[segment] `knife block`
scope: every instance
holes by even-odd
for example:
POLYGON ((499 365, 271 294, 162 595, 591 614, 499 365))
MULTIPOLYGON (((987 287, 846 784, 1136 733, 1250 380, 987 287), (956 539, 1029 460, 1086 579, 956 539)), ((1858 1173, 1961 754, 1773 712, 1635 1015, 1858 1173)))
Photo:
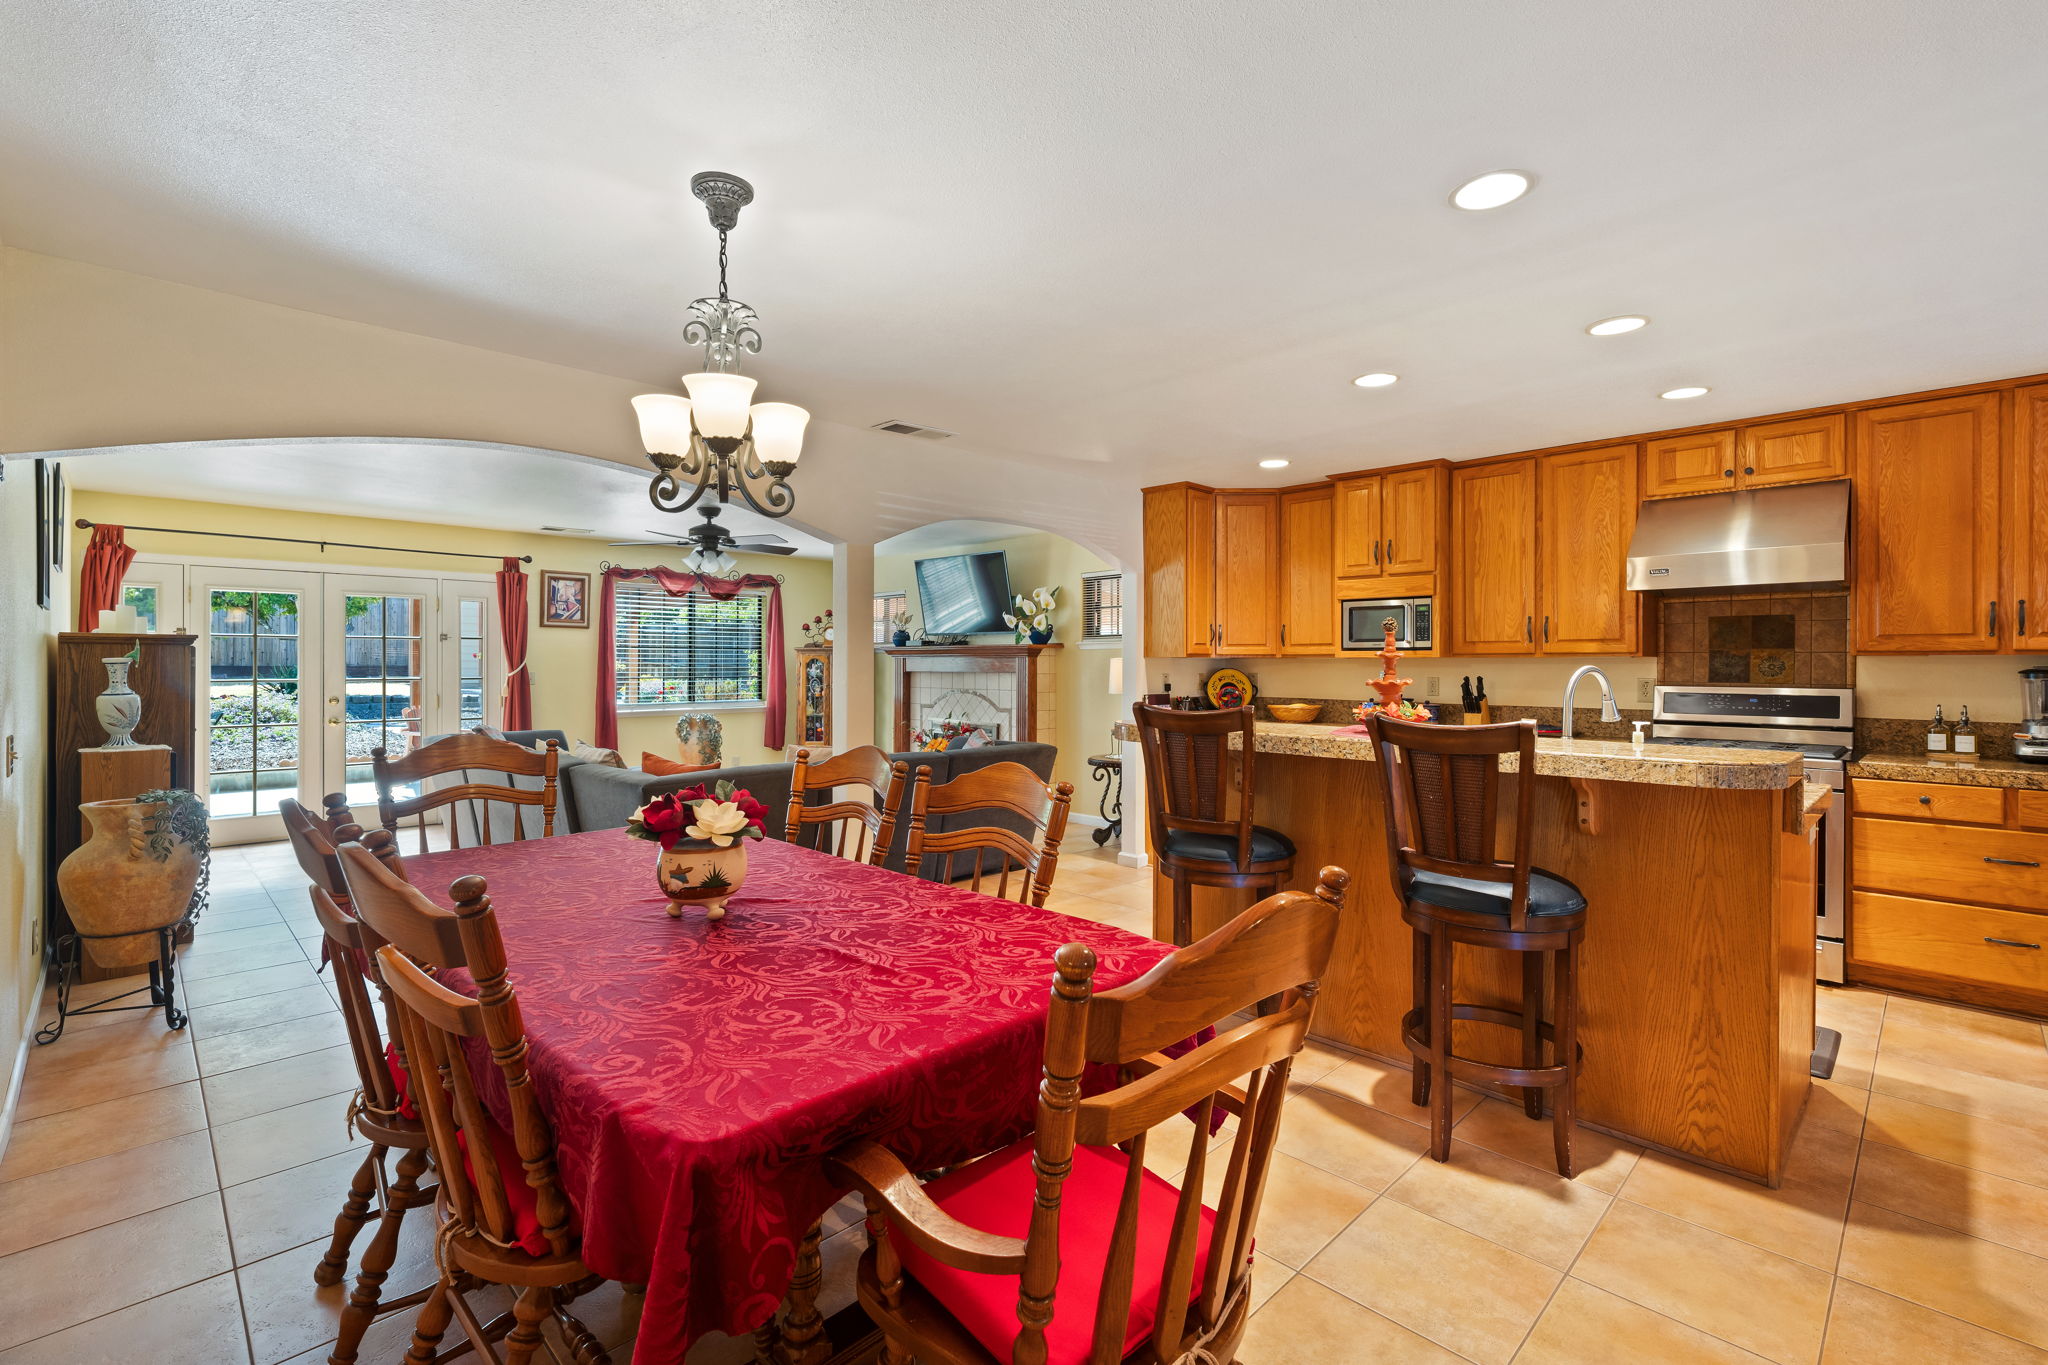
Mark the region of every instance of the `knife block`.
POLYGON ((1490 703, 1482 701, 1479 707, 1476 711, 1468 709, 1464 712, 1462 723, 1466 725, 1482 725, 1492 723, 1490 703))

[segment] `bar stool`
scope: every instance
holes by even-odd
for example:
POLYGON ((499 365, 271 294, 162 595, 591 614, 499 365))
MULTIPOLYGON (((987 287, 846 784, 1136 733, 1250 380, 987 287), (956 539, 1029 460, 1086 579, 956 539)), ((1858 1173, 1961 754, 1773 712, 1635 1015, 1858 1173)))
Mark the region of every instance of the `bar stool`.
POLYGON ((1385 801, 1389 865, 1404 920, 1414 928, 1414 1005, 1402 1020, 1404 1042, 1414 1058, 1413 1102, 1430 1107, 1431 1158, 1448 1160, 1453 1078, 1521 1087, 1527 1116, 1541 1118, 1544 1092, 1551 1091, 1556 1161, 1560 1175, 1573 1177, 1577 1077, 1583 1051, 1577 1041, 1576 957, 1584 932, 1586 898, 1571 882, 1529 865, 1536 722, 1457 727, 1402 722, 1375 716, 1369 719, 1385 801), (1522 1007, 1519 1011, 1453 1002, 1455 944, 1521 953, 1522 1007), (1522 1039, 1521 1065, 1506 1067, 1451 1052, 1453 1020, 1484 1022, 1517 1029, 1522 1039), (1518 754, 1511 862, 1495 857, 1500 798, 1500 755, 1518 754), (1552 1024, 1542 1022, 1545 955, 1554 969, 1552 1024), (1551 1042, 1553 1061, 1543 1062, 1543 1042, 1551 1042))
POLYGON ((1192 888, 1197 885, 1232 888, 1247 887, 1261 894, 1275 894, 1291 879, 1296 848, 1285 834, 1253 823, 1255 753, 1252 708, 1191 712, 1137 704, 1133 709, 1145 762, 1148 825, 1160 872, 1172 881, 1172 943, 1184 947, 1193 942, 1192 888), (1234 735, 1241 738, 1239 797, 1235 815, 1229 814, 1232 793, 1226 757, 1234 735))

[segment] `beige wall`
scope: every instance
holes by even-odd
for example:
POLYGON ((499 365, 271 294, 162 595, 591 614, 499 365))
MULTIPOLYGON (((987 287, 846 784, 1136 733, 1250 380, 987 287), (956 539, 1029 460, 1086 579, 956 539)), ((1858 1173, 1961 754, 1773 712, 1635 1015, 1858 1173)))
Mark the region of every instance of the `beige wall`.
MULTIPOLYGON (((553 569, 593 574, 592 613, 595 617, 595 578, 601 561, 649 564, 661 561, 587 539, 101 493, 80 490, 72 492, 73 516, 125 525, 173 526, 497 555, 530 553, 529 612, 538 618, 541 570, 553 569)), ((529 628, 529 667, 536 727, 563 729, 573 740, 594 738, 598 629, 544 628, 535 624, 529 628)), ((493 562, 439 559, 433 556, 349 549, 322 551, 316 546, 133 532, 126 539, 139 552, 214 560, 259 560, 315 567, 323 565, 436 573, 496 571, 493 562)), ((795 622, 823 610, 830 600, 831 566, 828 560, 738 555, 745 573, 782 573, 789 648, 800 642, 795 622)), ((620 748, 632 765, 643 750, 675 757, 674 714, 627 714, 619 717, 620 748)), ((734 764, 764 761, 760 709, 724 710, 726 759, 734 764)), ((82 554, 90 532, 74 530, 73 555, 82 554)), ((75 589, 65 620, 75 620, 75 589)), ((795 676, 793 652, 787 659, 791 681, 795 676)))
POLYGON ((45 836, 47 752, 44 738, 49 664, 56 613, 41 610, 34 603, 35 503, 31 464, 12 463, 0 484, 0 609, 0 753, 11 738, 18 757, 11 775, 0 776, 0 1088, 0 1148, 12 1115, 27 1035, 35 1015, 40 974, 41 913, 44 895, 43 841, 45 836))

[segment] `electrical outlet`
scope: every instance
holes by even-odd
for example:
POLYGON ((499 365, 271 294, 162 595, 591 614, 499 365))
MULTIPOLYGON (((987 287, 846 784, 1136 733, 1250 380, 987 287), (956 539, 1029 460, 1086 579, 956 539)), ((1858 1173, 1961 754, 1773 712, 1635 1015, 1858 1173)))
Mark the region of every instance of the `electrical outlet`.
POLYGON ((1636 700, 1641 703, 1653 703, 1655 682, 1654 678, 1645 677, 1638 680, 1637 696, 1636 700))
POLYGON ((1432 675, 1426 679, 1425 697, 1433 698, 1439 696, 1441 688, 1441 677, 1432 675))

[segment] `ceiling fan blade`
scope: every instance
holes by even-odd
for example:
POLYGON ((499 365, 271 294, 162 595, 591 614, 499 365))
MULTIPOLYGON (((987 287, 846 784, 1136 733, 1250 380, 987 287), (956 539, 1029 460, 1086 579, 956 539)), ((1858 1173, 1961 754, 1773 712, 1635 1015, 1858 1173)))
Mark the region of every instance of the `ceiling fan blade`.
POLYGON ((791 555, 796 553, 796 547, 788 545, 771 545, 746 541, 741 541, 728 546, 730 550, 737 553, 756 554, 791 555))
POLYGON ((689 542, 670 540, 657 540, 655 541, 620 542, 610 542, 609 546, 614 548, 629 547, 656 547, 685 546, 689 542))

